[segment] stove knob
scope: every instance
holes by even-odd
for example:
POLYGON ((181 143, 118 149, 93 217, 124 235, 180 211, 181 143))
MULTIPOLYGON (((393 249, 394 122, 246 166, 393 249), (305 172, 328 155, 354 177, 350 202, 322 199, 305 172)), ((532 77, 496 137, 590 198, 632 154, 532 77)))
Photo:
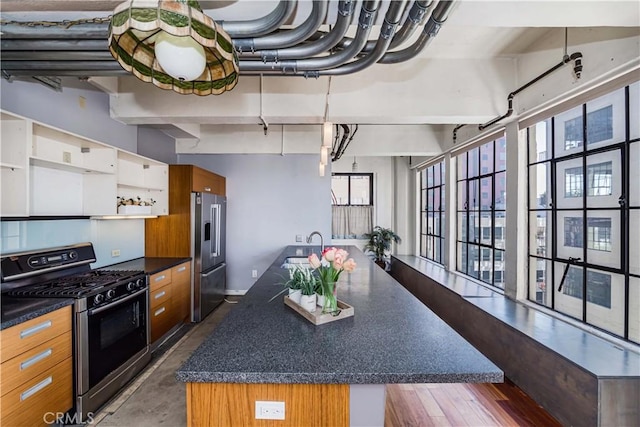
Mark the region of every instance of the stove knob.
POLYGON ((136 284, 133 282, 129 282, 128 284, 127 282, 126 289, 129 291, 131 291, 135 289, 136 288, 136 284))
POLYGON ((140 288, 144 287, 145 281, 145 279, 141 278, 140 278, 136 280, 136 287, 139 288, 140 288))
POLYGON ((104 300, 104 296, 103 294, 99 294, 94 297, 94 302, 95 304, 99 304, 103 302, 104 300))
POLYGON ((117 292, 113 289, 111 289, 107 291, 107 299, 111 299, 111 298, 115 297, 116 293, 117 292))

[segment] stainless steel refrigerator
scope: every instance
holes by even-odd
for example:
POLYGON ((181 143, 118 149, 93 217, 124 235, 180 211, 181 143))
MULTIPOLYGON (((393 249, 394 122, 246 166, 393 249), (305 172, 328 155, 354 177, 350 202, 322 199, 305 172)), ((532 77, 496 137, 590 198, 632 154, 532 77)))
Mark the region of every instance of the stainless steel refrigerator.
POLYGON ((226 241, 226 197, 205 193, 191 193, 191 223, 193 228, 194 238, 193 258, 194 262, 194 276, 192 294, 192 322, 199 322, 203 319, 217 306, 224 300, 226 283, 225 245, 226 241))

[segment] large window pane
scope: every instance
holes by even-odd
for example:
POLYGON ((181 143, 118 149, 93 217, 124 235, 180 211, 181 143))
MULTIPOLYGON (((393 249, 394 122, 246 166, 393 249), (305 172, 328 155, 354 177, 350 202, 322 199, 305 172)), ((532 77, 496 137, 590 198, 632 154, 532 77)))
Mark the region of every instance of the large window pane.
POLYGON ((629 284, 629 340, 633 341, 640 344, 640 278, 636 277, 630 277, 629 284))
POLYGON ((586 103, 587 114, 586 121, 587 129, 587 149, 591 149, 614 143, 619 143, 625 139, 625 94, 624 87, 618 90, 586 103))
POLYGON ((552 304, 551 292, 553 288, 552 267, 552 261, 531 257, 529 259, 529 299, 550 308, 552 304))
POLYGON ((506 210, 506 200, 507 196, 506 187, 506 172, 495 173, 494 178, 495 182, 494 184, 495 188, 494 195, 494 208, 497 210, 506 210))
POLYGON ((560 161, 556 163, 556 199, 555 204, 557 208, 581 208, 583 205, 584 183, 583 158, 575 158, 564 161, 560 161))
POLYGON ((468 181, 468 204, 469 210, 478 210, 480 206, 480 183, 478 179, 473 179, 468 181))
POLYGON ((530 209, 541 209, 550 208, 551 198, 551 163, 549 162, 529 166, 529 205, 530 209))
POLYGON ((629 181, 631 184, 629 190, 629 206, 636 207, 640 207, 640 185, 636 185, 640 182, 640 141, 630 143, 629 176, 629 181))
POLYGON ((640 82, 637 82, 629 86, 629 117, 636 118, 634 121, 634 119, 630 120, 629 124, 630 132, 630 139, 640 138, 640 120, 636 120, 640 116, 640 82))
POLYGON ((551 122, 551 118, 537 123, 535 125, 528 128, 529 136, 528 144, 529 148, 529 163, 534 163, 552 158, 552 153, 551 122))
POLYGON ((554 117, 555 126, 554 139, 554 151, 555 157, 559 157, 583 151, 583 125, 582 106, 578 106, 566 112, 560 114, 554 117))
POLYGON ((557 233, 556 231, 557 257, 564 259, 574 258, 584 260, 584 253, 583 249, 584 239, 584 224, 583 211, 558 211, 556 214, 557 233))
POLYGON ((616 268, 621 268, 622 246, 622 240, 620 234, 620 211, 608 210, 589 210, 587 213, 586 235, 587 255, 587 263, 616 268))
POLYGON ((530 244, 529 254, 544 257, 551 257, 552 253, 552 246, 553 236, 551 232, 551 211, 532 211, 529 215, 529 246, 530 244))
POLYGON ((631 230, 633 234, 629 236, 629 265, 630 273, 633 274, 640 275, 640 237, 638 236, 640 233, 640 209, 629 209, 629 230, 631 230))
POLYGON ((617 335, 624 335, 624 312, 625 302, 624 279, 623 275, 605 272, 592 269, 587 269, 587 299, 586 320, 589 324, 600 327, 617 335))
POLYGON ((586 160, 587 164, 586 182, 587 194, 587 207, 619 207, 619 199, 622 194, 622 183, 621 150, 614 150, 587 156, 586 160))
POLYGON ((506 137, 501 137, 495 141, 495 165, 494 169, 496 173, 497 172, 506 170, 506 137))
POLYGON ((440 263, 442 262, 441 249, 442 241, 441 237, 443 232, 441 203, 445 185, 441 178, 441 167, 444 162, 440 162, 428 167, 420 173, 422 191, 421 192, 421 226, 420 233, 423 239, 421 243, 422 247, 421 256, 440 263))
POLYGON ((335 205, 347 205, 349 202, 349 176, 339 176, 333 175, 332 178, 331 191, 332 189, 333 200, 335 205))
POLYGON ((468 153, 468 177, 470 178, 478 176, 480 171, 479 168, 479 148, 475 147, 477 148, 471 149, 468 153))
POLYGON ((487 143, 480 146, 480 174, 484 175, 493 172, 494 170, 493 166, 494 162, 494 145, 493 141, 487 143))
POLYGON ((480 271, 479 267, 480 261, 480 254, 479 247, 473 244, 469 244, 467 247, 468 252, 467 259, 467 273, 468 275, 477 279, 479 278, 480 271))
POLYGON ((493 205, 492 188, 492 177, 485 177, 480 179, 480 210, 491 210, 493 205))
POLYGON ((556 261, 555 266, 554 288, 555 296, 555 309, 572 317, 582 320, 583 314, 583 286, 584 280, 582 267, 573 266, 556 261), (565 276, 565 269, 568 267, 565 276))
POLYGON ((466 179, 468 176, 467 169, 467 153, 463 153, 455 158, 457 159, 458 171, 457 175, 459 180, 462 179, 466 179))

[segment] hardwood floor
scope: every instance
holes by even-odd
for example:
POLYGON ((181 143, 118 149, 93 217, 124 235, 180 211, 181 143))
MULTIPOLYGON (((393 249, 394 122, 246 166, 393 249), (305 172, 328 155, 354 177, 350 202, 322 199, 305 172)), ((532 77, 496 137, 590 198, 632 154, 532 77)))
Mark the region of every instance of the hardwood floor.
POLYGON ((385 415, 385 427, 400 427, 447 426, 458 427, 471 426, 475 427, 496 426, 541 426, 550 427, 562 425, 511 382, 507 380, 501 384, 399 384, 387 385, 387 395, 385 415))

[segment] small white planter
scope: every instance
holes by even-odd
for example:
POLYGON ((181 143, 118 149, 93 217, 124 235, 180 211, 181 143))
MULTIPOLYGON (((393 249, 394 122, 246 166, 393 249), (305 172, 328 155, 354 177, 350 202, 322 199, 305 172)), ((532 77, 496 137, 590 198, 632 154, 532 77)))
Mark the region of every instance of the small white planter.
POLYGON ((118 207, 118 214, 129 215, 146 215, 151 214, 152 206, 126 205, 122 205, 118 207))
POLYGON ((298 304, 300 304, 302 295, 301 290, 299 290, 289 289, 289 297, 290 299, 298 304))
POLYGON ((325 296, 324 295, 316 294, 317 304, 317 306, 322 307, 324 307, 325 300, 325 296))
POLYGON ((301 295, 300 304, 306 311, 311 312, 315 312, 316 308, 316 294, 312 294, 314 295, 301 295))

